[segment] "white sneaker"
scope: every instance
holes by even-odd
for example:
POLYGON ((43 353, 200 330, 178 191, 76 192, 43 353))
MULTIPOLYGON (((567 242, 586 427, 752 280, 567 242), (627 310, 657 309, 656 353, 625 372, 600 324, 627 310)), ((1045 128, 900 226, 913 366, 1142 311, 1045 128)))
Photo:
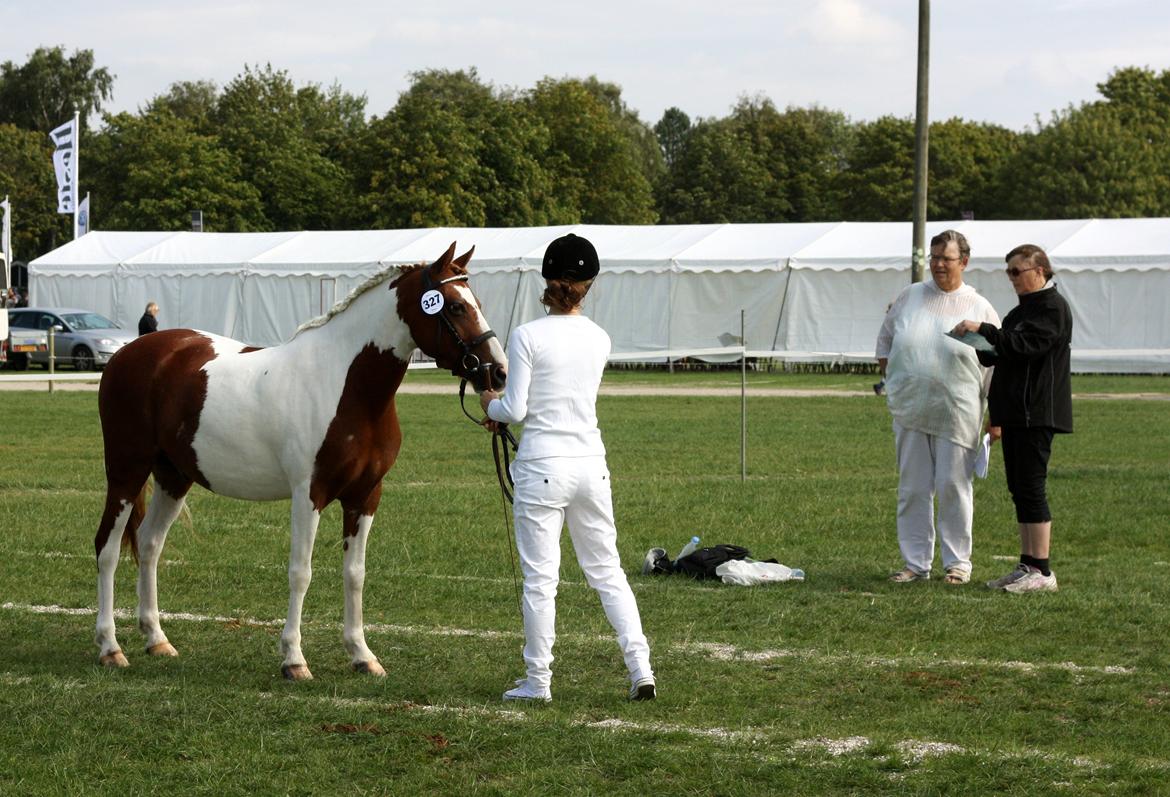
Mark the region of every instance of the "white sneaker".
POLYGON ((1057 591, 1058 587, 1055 573, 1046 576, 1037 569, 1029 567, 1029 573, 1002 588, 1007 592, 1017 594, 1032 592, 1057 591))
POLYGON ((907 583, 922 580, 929 580, 930 576, 929 573, 920 574, 907 567, 889 576, 889 581, 897 583, 907 583))
POLYGON ((1032 568, 1020 562, 1016 568, 1007 574, 996 579, 985 582, 988 589, 1001 590, 1013 583, 1023 578, 1032 568))
POLYGON ((526 677, 515 681, 516 687, 512 689, 505 691, 502 696, 502 700, 506 702, 511 701, 530 701, 547 703, 552 701, 551 691, 548 687, 540 688, 534 688, 529 685, 526 677))
POLYGON ((630 689, 628 697, 629 701, 643 701, 656 699, 656 685, 653 677, 643 677, 634 682, 630 689))

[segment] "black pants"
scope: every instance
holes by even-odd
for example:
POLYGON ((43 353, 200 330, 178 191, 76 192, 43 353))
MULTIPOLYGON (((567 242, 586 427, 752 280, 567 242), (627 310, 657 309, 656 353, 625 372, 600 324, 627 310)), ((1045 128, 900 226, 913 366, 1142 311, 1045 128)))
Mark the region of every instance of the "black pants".
POLYGON ((1015 506, 1017 523, 1039 523, 1051 521, 1051 515, 1046 496, 1046 480, 1054 429, 1050 427, 1003 427, 1001 440, 1007 484, 1015 506))

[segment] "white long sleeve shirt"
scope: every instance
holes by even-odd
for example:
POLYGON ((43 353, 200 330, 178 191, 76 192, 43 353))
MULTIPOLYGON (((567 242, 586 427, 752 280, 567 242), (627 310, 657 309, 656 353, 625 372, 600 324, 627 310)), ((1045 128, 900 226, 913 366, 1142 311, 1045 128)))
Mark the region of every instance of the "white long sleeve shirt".
POLYGON ((888 358, 885 381, 888 407, 900 427, 942 437, 966 448, 976 448, 982 434, 983 406, 990 380, 990 371, 979 364, 974 348, 944 335, 965 318, 999 325, 1000 319, 991 304, 971 286, 964 284, 954 291, 944 292, 931 279, 907 287, 897 298, 887 313, 878 336, 875 353, 878 358, 888 358))
POLYGON ((596 397, 612 344, 607 333, 587 317, 579 315, 549 315, 517 327, 510 336, 508 347, 508 376, 504 395, 488 404, 487 415, 494 420, 509 423, 522 423, 524 427, 516 460, 530 460, 551 457, 575 457, 604 455, 605 451, 596 417, 596 397))

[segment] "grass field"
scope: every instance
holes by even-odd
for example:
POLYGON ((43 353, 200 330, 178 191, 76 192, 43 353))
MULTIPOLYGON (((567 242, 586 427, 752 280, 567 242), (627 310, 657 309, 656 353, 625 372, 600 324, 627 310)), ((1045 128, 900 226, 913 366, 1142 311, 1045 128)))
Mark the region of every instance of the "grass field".
MULTIPOLYGON (((193 490, 190 524, 173 527, 158 576, 165 628, 181 656, 167 661, 145 656, 134 622, 134 564, 124 557, 118 579, 119 636, 133 666, 124 672, 100 669, 93 640, 95 585, 92 545, 104 489, 95 393, 5 392, 0 457, 0 794, 548 794, 1166 794, 1170 785, 1170 401, 1080 400, 1075 405, 1077 433, 1056 439, 1049 486, 1054 515, 1053 563, 1062 589, 1053 595, 1012 596, 940 582, 893 585, 885 577, 900 565, 893 526, 896 483, 888 415, 877 397, 751 398, 747 483, 739 481, 739 398, 603 396, 599 408, 613 473, 620 548, 650 637, 660 696, 654 703, 626 704, 624 668, 595 596, 585 584, 565 539, 552 705, 516 708, 498 697, 522 671, 516 595, 487 435, 464 420, 453 397, 410 395, 399 399, 406 440, 371 536, 366 587, 367 638, 390 674, 378 680, 350 673, 341 643, 341 519, 333 507, 322 522, 305 610, 304 648, 316 680, 295 685, 281 680, 278 637, 287 602, 288 503, 244 503, 193 490), (642 555, 652 545, 677 549, 694 533, 706 543, 731 542, 807 571, 807 582, 744 588, 638 575, 642 555)), ((1011 570, 1018 550, 1013 514, 997 458, 989 478, 976 483, 975 583, 1011 570)), ((1165 378, 1077 377, 1075 392, 1170 392, 1165 378)), ((873 377, 828 375, 792 386, 842 383, 866 390, 873 377)))

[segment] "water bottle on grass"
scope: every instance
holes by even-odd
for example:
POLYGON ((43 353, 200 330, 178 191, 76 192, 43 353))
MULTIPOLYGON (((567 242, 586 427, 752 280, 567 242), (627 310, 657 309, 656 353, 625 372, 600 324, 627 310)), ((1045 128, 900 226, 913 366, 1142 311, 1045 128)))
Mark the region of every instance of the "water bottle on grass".
POLYGON ((698 548, 700 541, 700 536, 692 536, 691 540, 684 546, 676 558, 676 561, 694 552, 698 548))

